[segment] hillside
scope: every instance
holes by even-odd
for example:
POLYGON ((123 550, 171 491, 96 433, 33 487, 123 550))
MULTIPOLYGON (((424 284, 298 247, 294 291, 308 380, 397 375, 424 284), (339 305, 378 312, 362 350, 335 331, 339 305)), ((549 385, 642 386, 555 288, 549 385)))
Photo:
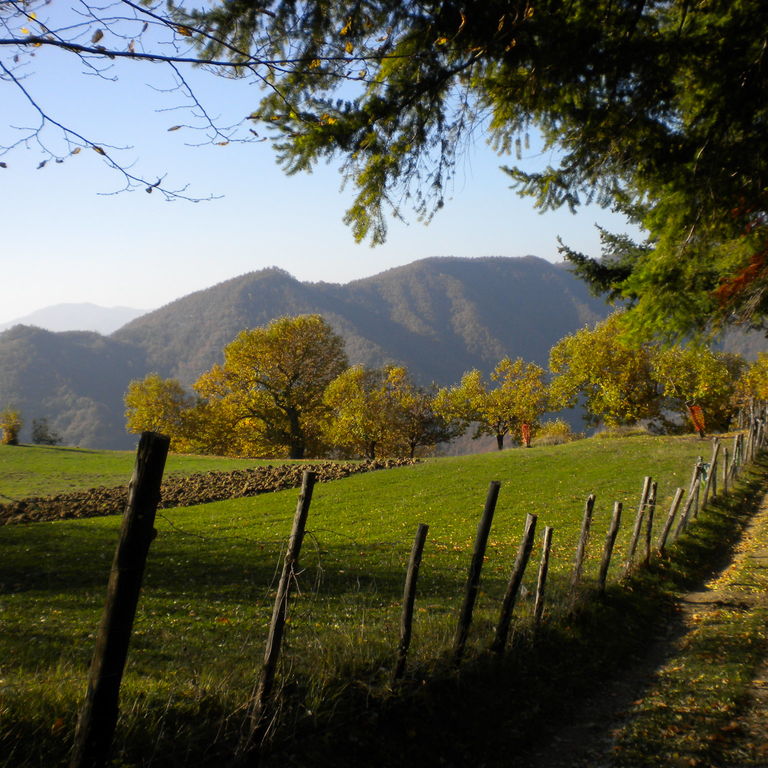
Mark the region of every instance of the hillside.
POLYGON ((139 347, 91 332, 67 332, 55 333, 34 327, 19 325, 0 334, 0 404, 18 409, 26 422, 21 439, 27 439, 33 418, 47 417, 52 428, 61 434, 67 444, 96 448, 129 447, 134 443, 124 432, 122 397, 127 382, 146 373, 145 352, 139 347))
POLYGON ((321 283, 303 283, 275 268, 247 274, 183 298, 135 320, 113 334, 113 338, 145 348, 150 369, 190 384, 204 370, 221 359, 221 350, 241 329, 261 325, 278 316, 317 312, 323 315, 346 340, 351 362, 376 365, 391 361, 406 363, 420 380, 452 383, 471 367, 490 368, 505 354, 545 363, 550 346, 565 334, 605 315, 608 309, 564 268, 534 257, 490 259, 435 258, 423 260, 344 285, 321 283))
MULTIPOLYGON (((357 475, 315 487, 275 692, 279 698, 273 753, 266 753, 262 766, 360 766, 360 755, 375 755, 377 766, 508 765, 534 736, 538 745, 551 743, 546 732, 598 684, 633 665, 662 621, 674 583, 690 577, 696 562, 713 566, 717 548, 731 540, 746 506, 742 491, 701 511, 696 522, 668 553, 657 576, 619 586, 643 475, 650 472, 658 483, 659 512, 667 509, 675 486, 687 475, 702 446, 696 438, 639 437, 611 441, 591 440, 506 454, 431 460, 411 467, 357 475), (502 483, 460 676, 443 664, 451 649, 483 500, 491 479, 502 483), (508 654, 486 661, 527 513, 538 514, 537 541, 516 606, 508 654), (406 559, 418 523, 430 525, 420 571, 413 637, 402 686, 392 685, 406 559), (626 508, 603 599, 595 600, 603 541, 615 499, 626 508), (593 527, 577 602, 569 584, 586 496, 596 493, 593 527), (534 597, 542 528, 554 528, 543 623, 533 632, 534 597), (678 576, 666 566, 672 562, 685 568, 678 576)), ((283 562, 296 490, 159 511, 121 694, 121 725, 114 755, 116 763, 167 768, 232 765, 245 708, 254 687, 254 663, 264 646, 273 601, 276 566, 283 562)), ((5 768, 64 764, 83 691, 120 518, 116 516, 0 526, 0 572, 7 629, 0 638, 4 667, 4 716, 0 734, 0 754, 10 755, 5 768)), ((744 640, 736 634, 730 647, 744 649, 744 640)), ((655 535, 666 517, 655 514, 655 535)))
POLYGON ((28 440, 33 418, 46 417, 67 444, 103 448, 129 448, 136 439, 124 432, 122 396, 129 382, 150 372, 179 378, 187 387, 208 367, 221 360, 222 349, 243 329, 263 325, 278 316, 320 312, 345 339, 350 362, 373 365, 396 361, 407 365, 420 382, 454 383, 472 366, 488 372, 503 355, 520 356, 545 365, 551 345, 567 333, 607 315, 608 307, 595 297, 562 266, 532 256, 520 258, 431 258, 347 284, 303 283, 276 267, 246 274, 182 298, 130 322, 108 337, 86 332, 56 333, 21 325, 0 334, 0 407, 13 406, 21 411, 26 423, 21 440, 28 440))

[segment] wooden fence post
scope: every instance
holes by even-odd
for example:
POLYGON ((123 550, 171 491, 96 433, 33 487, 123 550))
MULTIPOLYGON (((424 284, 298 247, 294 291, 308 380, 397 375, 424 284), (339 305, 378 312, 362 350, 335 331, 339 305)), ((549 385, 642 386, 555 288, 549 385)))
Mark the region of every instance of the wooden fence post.
POLYGON ((652 480, 651 476, 646 476, 644 479, 640 500, 637 511, 631 538, 624 567, 623 575, 627 575, 632 568, 632 564, 639 538, 646 505, 650 491, 652 480))
POLYGON ((529 560, 533 544, 537 519, 536 515, 527 513, 524 532, 517 554, 512 572, 502 604, 500 616, 491 650, 497 653, 503 653, 506 646, 511 618, 523 576, 529 560))
POLYGON ((756 421, 755 435, 752 448, 752 460, 756 459, 757 453, 762 443, 763 425, 762 419, 758 418, 756 421))
POLYGON ((694 490, 693 514, 692 515, 693 519, 697 519, 700 506, 700 496, 703 473, 703 459, 700 455, 697 460, 696 470, 697 468, 697 479, 694 490))
POLYGON ((418 527, 412 548, 408 565, 403 597, 403 606, 401 620, 400 640, 398 648, 398 657, 393 676, 395 681, 401 678, 404 672, 412 634, 412 627, 416 588, 421 560, 429 526, 422 523, 418 527))
POLYGON ((731 461, 731 475, 730 477, 732 481, 736 481, 739 471, 739 466, 742 460, 741 451, 743 444, 743 433, 740 433, 734 436, 734 437, 731 461))
POLYGON ((697 462, 694 468, 692 477, 688 492, 688 496, 673 536, 677 539, 687 526, 691 511, 696 495, 696 490, 699 480, 700 464, 697 462))
POLYGON ((100 768, 107 764, 118 715, 119 692, 150 543, 155 536, 154 523, 164 468, 170 441, 168 437, 150 432, 143 432, 140 439, 118 542, 109 577, 106 602, 97 636, 95 649, 90 667, 86 697, 79 715, 70 764, 71 768, 100 768))
POLYGON ((291 586, 295 576, 302 544, 316 476, 316 472, 304 471, 302 478, 302 484, 286 553, 275 599, 258 686, 249 710, 250 726, 248 732, 240 747, 240 752, 245 753, 257 748, 264 731, 264 717, 265 709, 271 695, 283 637, 291 586))
POLYGON ((664 526, 658 541, 657 548, 660 555, 664 554, 667 539, 675 518, 676 514, 685 491, 681 488, 678 487, 674 497, 664 526))
POLYGON ((586 501, 579 541, 577 546, 571 580, 571 588, 575 589, 580 581, 583 563, 586 553, 595 501, 595 494, 590 494, 586 501))
POLYGON ((656 504, 657 486, 657 482, 652 482, 647 504, 646 527, 644 565, 648 566, 650 562, 651 546, 652 532, 654 520, 656 504))
POLYGON ((716 493, 716 482, 717 462, 720 448, 720 444, 718 438, 714 436, 713 441, 713 449, 702 498, 702 506, 707 504, 711 489, 713 497, 716 493))
POLYGON ((484 510, 477 531, 472 559, 470 566, 464 599, 460 614, 454 642, 453 658, 454 663, 457 667, 461 661, 470 629, 475 601, 479 591, 480 577, 489 535, 499 491, 501 484, 497 481, 492 481, 488 490, 484 510))
POLYGON ((545 591, 552 537, 554 528, 547 526, 544 531, 542 553, 538 575, 536 593, 534 607, 534 626, 538 627, 542 618, 545 595, 545 591))
POLYGON ((729 481, 729 474, 731 470, 729 460, 729 451, 727 447, 724 447, 723 474, 723 492, 726 496, 729 491, 728 483, 729 481))
POLYGON ((619 529, 620 525, 623 506, 621 502, 615 502, 611 521, 605 542, 598 578, 598 589, 600 594, 604 594, 607 575, 609 568, 613 550, 619 529))

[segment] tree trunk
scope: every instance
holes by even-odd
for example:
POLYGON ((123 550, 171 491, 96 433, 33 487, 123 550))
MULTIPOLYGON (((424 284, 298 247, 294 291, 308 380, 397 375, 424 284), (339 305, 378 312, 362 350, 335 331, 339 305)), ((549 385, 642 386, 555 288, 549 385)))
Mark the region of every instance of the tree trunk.
POLYGON ((498 450, 503 450, 503 446, 504 436, 503 434, 497 434, 496 437, 498 450))
POLYGON ((299 416, 298 412, 292 408, 285 411, 289 421, 289 459, 303 459, 305 452, 305 438, 299 416))

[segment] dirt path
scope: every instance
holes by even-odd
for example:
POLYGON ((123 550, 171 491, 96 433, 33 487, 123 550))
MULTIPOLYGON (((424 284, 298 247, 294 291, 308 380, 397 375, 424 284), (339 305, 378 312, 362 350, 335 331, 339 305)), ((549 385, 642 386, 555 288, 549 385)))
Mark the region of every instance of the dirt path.
POLYGON ((543 740, 542 745, 513 764, 526 768, 608 768, 616 766, 719 766, 723 768, 768 768, 768 623, 762 620, 768 611, 768 494, 752 518, 727 562, 714 578, 679 599, 674 617, 664 626, 642 657, 627 660, 626 672, 620 679, 596 683, 595 691, 580 707, 574 719, 543 740), (707 667, 702 674, 686 679, 682 670, 692 666, 689 656, 701 653, 706 631, 715 648, 708 652, 716 675, 746 678, 736 702, 723 693, 718 701, 706 679, 707 667), (737 616, 744 616, 744 656, 734 655, 736 668, 725 662, 718 646, 728 643, 728 633, 718 636, 718 626, 730 627, 723 617, 739 626, 737 616), (759 653, 760 662, 755 672, 755 652, 759 653), (680 706, 682 693, 686 695, 686 706, 680 706))

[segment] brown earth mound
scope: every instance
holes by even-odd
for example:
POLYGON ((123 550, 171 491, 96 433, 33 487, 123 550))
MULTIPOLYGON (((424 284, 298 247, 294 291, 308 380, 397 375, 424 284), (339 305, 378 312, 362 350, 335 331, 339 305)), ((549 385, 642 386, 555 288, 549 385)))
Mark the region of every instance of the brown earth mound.
MULTIPOLYGON (((171 476, 162 483, 160 508, 187 506, 281 490, 300 486, 303 472, 309 470, 316 472, 318 483, 347 477, 352 474, 415 464, 415 459, 377 459, 358 463, 348 462, 325 462, 313 464, 289 464, 223 472, 213 472, 182 476, 171 476)), ((6 504, 0 504, 0 524, 20 523, 121 514, 127 502, 127 487, 102 487, 45 497, 33 497, 6 504)))

